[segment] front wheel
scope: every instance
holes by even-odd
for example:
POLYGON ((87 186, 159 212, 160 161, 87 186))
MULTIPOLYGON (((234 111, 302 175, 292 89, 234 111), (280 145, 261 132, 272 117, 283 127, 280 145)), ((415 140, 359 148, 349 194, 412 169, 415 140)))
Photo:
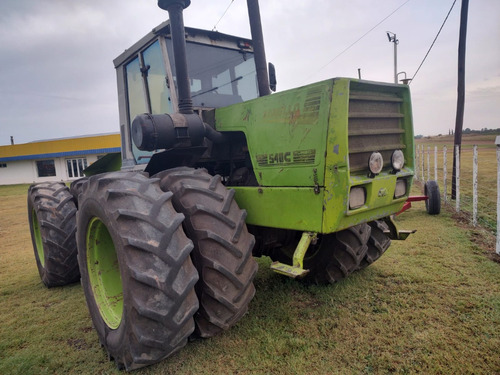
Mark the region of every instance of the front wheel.
POLYGON ((386 223, 382 220, 377 220, 367 223, 371 228, 370 236, 367 244, 368 248, 366 254, 362 260, 360 264, 358 269, 360 270, 367 267, 381 257, 384 252, 388 249, 391 243, 390 239, 386 233, 389 229, 386 223))
POLYGON ((77 241, 79 250, 78 257, 82 278, 82 284, 90 314, 101 343, 120 368, 131 370, 157 362, 173 353, 185 345, 194 328, 193 316, 199 306, 194 289, 198 276, 189 256, 193 246, 182 230, 183 215, 175 212, 170 201, 172 194, 162 192, 157 179, 150 179, 142 173, 114 172, 89 178, 80 195, 79 203, 77 241))
MULTIPOLYGON (((304 269, 308 269, 309 273, 304 277, 303 281, 319 284, 335 283, 343 279, 358 269, 368 250, 368 242, 371 232, 371 227, 367 224, 360 224, 335 233, 320 236, 317 240, 316 244, 311 244, 305 255, 304 262, 304 269)), ((292 264, 293 260, 293 253, 298 240, 290 246, 286 246, 275 250, 271 253, 272 260, 282 262, 288 264, 292 264)))

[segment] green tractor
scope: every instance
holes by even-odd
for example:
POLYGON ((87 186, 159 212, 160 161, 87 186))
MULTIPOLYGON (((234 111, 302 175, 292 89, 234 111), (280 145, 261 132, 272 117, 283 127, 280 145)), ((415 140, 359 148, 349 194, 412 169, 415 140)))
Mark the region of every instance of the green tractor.
POLYGON ((163 23, 114 60, 117 76, 122 152, 121 170, 93 175, 73 183, 69 189, 63 183, 46 183, 31 185, 28 196, 29 221, 36 260, 43 283, 50 288, 81 280, 93 324, 103 345, 119 367, 131 370, 160 361, 183 347, 190 336, 210 337, 233 326, 246 312, 255 292, 253 281, 257 271, 256 256, 270 256, 274 271, 310 283, 334 283, 378 260, 394 239, 405 239, 410 232, 397 230, 391 216, 399 211, 407 199, 413 179, 414 153, 411 106, 408 86, 341 78, 335 78, 271 95, 275 80, 274 68, 266 63, 257 0, 247 0, 253 40, 183 26, 183 10, 190 0, 158 0, 158 5, 169 12, 169 21, 163 23))

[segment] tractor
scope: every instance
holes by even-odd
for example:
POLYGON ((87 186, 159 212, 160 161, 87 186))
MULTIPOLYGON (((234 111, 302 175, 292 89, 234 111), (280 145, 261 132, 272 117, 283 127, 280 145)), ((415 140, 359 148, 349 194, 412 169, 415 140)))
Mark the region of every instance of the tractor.
POLYGON ((68 187, 61 182, 32 184, 28 193, 28 216, 36 261, 42 281, 48 288, 81 281, 93 325, 105 350, 121 369, 132 370, 161 361, 186 345, 190 337, 209 338, 230 328, 244 316, 255 293, 253 281, 258 269, 255 257, 270 256, 273 270, 307 283, 332 284, 376 261, 389 248, 392 239, 405 239, 411 232, 399 230, 391 217, 401 210, 408 197, 414 173, 414 149, 410 93, 407 85, 373 82, 347 78, 334 78, 274 94, 277 79, 274 67, 266 62, 258 1, 247 0, 252 39, 184 27, 183 12, 191 0, 158 0, 159 7, 168 11, 170 17, 114 60, 117 78, 121 140, 121 167, 115 170, 100 159, 102 173, 87 176, 68 187))

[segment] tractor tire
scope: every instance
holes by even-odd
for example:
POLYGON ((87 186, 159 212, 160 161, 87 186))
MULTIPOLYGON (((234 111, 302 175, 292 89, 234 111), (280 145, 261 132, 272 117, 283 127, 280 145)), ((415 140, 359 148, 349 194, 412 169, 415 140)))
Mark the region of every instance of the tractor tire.
POLYGON ((254 237, 248 232, 245 221, 247 212, 239 208, 234 198, 234 190, 227 189, 221 182, 220 176, 211 176, 203 169, 194 169, 182 167, 164 171, 157 175, 161 180, 162 189, 173 193, 172 201, 175 209, 185 215, 184 228, 187 235, 194 243, 194 249, 191 256, 201 278, 195 287, 201 306, 195 316, 196 328, 195 335, 204 338, 211 337, 231 327, 247 312, 249 304, 255 293, 253 282, 258 266, 252 255, 252 250, 255 243, 254 237))
POLYGON ((84 177, 79 179, 72 182, 69 189, 73 197, 77 207, 78 207, 78 198, 83 189, 83 185, 88 181, 88 177, 84 177))
POLYGON ((370 237, 368 241, 368 249, 365 256, 362 260, 360 264, 358 269, 360 270, 365 268, 374 262, 381 257, 384 252, 390 247, 391 241, 389 237, 384 233, 388 228, 387 224, 381 220, 377 220, 368 223, 371 228, 371 232, 370 237))
POLYGON ((425 183, 424 188, 424 194, 429 198, 425 202, 426 210, 429 215, 436 215, 440 213, 441 203, 439 187, 437 182, 433 180, 430 180, 425 183))
MULTIPOLYGON (((370 238, 371 228, 368 224, 360 224, 335 233, 320 236, 317 240, 316 244, 311 244, 305 255, 303 267, 310 271, 302 280, 308 283, 322 284, 335 283, 345 278, 358 269, 368 250, 368 242, 370 238)), ((299 236, 292 246, 287 246, 274 250, 271 254, 271 259, 291 265, 293 262, 293 255, 299 236)))
POLYGON ((79 249, 78 256, 82 278, 82 284, 88 308, 100 341, 120 369, 132 370, 155 363, 169 356, 184 346, 195 328, 193 316, 199 306, 194 287, 198 279, 198 274, 189 257, 194 245, 185 235, 182 228, 183 215, 175 211, 171 203, 172 194, 163 192, 160 188, 158 179, 151 179, 145 174, 137 172, 113 172, 90 177, 81 194, 79 202, 77 240, 79 249))
POLYGON ((76 216, 77 210, 73 198, 65 184, 58 182, 49 182, 30 185, 28 193, 27 204, 30 229, 36 262, 39 274, 43 283, 48 287, 61 286, 75 282, 80 279, 77 256, 76 233, 76 216))

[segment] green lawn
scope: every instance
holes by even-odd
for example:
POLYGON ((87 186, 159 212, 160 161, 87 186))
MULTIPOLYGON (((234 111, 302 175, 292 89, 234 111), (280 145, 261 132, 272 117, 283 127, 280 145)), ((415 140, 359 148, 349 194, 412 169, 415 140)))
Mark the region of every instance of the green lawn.
MULTIPOLYGON (((445 210, 440 216, 427 216, 423 203, 416 203, 413 208, 397 219, 402 228, 419 230, 404 242, 394 242, 384 256, 370 267, 335 285, 327 286, 305 286, 298 282, 278 275, 269 270, 270 260, 265 258, 259 260, 260 269, 255 281, 257 291, 248 314, 231 330, 215 338, 191 342, 178 353, 158 364, 135 373, 140 374, 301 374, 489 374, 500 373, 500 264, 492 261, 472 238, 482 236, 481 232, 457 226, 451 214, 445 210)), ((46 289, 40 281, 34 259, 27 221, 25 192, 28 186, 0 187, 0 236, 2 243, 0 250, 0 374, 109 374, 118 373, 100 346, 87 311, 81 286, 77 284, 60 288, 46 289)))

